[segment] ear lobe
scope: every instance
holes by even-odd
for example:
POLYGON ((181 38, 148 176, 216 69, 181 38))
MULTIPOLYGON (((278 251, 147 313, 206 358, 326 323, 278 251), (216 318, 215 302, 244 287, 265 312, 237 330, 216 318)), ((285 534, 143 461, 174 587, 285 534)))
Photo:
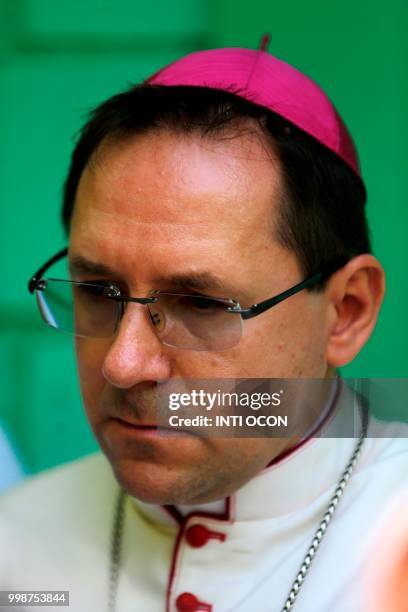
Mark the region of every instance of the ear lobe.
POLYGON ((332 322, 329 334, 327 348, 327 361, 330 366, 337 368, 345 365, 352 361, 369 339, 375 326, 385 291, 385 277, 383 268, 376 258, 371 255, 366 254, 355 257, 343 268, 330 279, 327 289, 328 302, 331 308, 332 322))

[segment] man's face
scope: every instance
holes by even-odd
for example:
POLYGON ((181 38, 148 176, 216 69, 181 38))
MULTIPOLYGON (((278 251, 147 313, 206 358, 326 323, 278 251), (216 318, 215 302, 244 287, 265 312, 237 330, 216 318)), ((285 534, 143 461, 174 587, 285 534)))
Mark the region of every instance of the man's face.
MULTIPOLYGON (((279 245, 274 236, 274 223, 280 198, 280 166, 259 135, 246 133, 241 136, 210 139, 164 131, 154 131, 120 143, 103 146, 81 178, 72 223, 69 253, 70 262, 78 256, 110 268, 112 273, 104 276, 77 271, 74 278, 82 280, 113 279, 132 296, 146 296, 151 289, 158 289, 198 293, 193 287, 174 285, 174 277, 207 278, 208 285, 200 291, 206 295, 235 298, 244 308, 278 293, 302 280, 296 257, 279 245)), ((195 351, 168 347, 162 344, 150 323, 146 305, 128 304, 116 337, 105 339, 77 338, 76 345, 80 382, 87 415, 98 442, 110 461, 119 482, 130 494, 151 503, 190 503, 211 501, 231 494, 269 463, 287 445, 287 441, 267 438, 205 438, 196 436, 168 437, 124 424, 118 417, 140 425, 154 422, 151 398, 157 383, 172 378, 256 378, 323 377, 327 375, 326 350, 326 305, 324 295, 303 291, 259 316, 244 322, 242 339, 235 347, 219 352, 195 351)))

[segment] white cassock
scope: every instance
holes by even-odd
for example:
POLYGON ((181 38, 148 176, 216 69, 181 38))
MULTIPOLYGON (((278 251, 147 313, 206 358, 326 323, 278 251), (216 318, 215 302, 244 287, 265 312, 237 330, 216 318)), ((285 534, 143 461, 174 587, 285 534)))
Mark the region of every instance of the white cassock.
MULTIPOLYGON (((214 612, 280 612, 317 527, 356 444, 356 438, 319 438, 311 439, 278 463, 266 468, 228 499, 200 506, 169 508, 142 503, 130 496, 125 497, 121 563, 116 602, 116 612, 189 612, 210 610, 214 612)), ((113 518, 119 489, 106 458, 98 453, 34 477, 0 499, 0 590, 70 590, 70 608, 26 608, 34 610, 59 609, 74 612, 104 612, 108 610, 109 573, 113 518)), ((295 612, 367 612, 365 601, 365 576, 372 554, 372 538, 385 506, 408 489, 408 427, 400 423, 383 426, 382 437, 370 437, 371 425, 358 462, 315 557, 294 606, 295 612)), ((349 402, 349 391, 343 388, 338 401, 339 414, 349 402)))

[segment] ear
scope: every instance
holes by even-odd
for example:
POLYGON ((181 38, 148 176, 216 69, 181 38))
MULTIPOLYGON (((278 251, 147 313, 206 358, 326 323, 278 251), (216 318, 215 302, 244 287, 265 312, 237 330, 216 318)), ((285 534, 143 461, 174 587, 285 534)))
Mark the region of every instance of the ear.
POLYGON ((363 254, 352 259, 340 270, 331 277, 326 288, 326 295, 328 302, 329 326, 327 349, 327 363, 334 368, 343 366, 352 361, 368 340, 375 326, 385 291, 385 275, 382 266, 374 256, 367 254, 363 254))

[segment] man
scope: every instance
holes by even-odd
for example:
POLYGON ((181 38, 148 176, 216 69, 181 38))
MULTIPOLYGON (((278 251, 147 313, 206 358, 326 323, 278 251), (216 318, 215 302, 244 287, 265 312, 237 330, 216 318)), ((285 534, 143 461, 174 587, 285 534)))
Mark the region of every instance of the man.
POLYGON ((0 586, 5 589, 70 590, 70 606, 75 610, 162 611, 273 611, 284 610, 356 612, 365 609, 359 581, 366 562, 365 535, 376 523, 382 503, 400 493, 408 465, 407 444, 391 425, 384 440, 367 435, 364 409, 357 437, 330 438, 325 428, 352 409, 356 396, 334 376, 337 368, 350 362, 367 342, 375 326, 384 293, 384 271, 370 250, 364 206, 365 192, 352 139, 325 94, 308 78, 263 50, 223 49, 192 54, 161 70, 143 84, 108 100, 94 111, 75 148, 65 188, 63 216, 70 246, 47 262, 29 282, 47 324, 74 333, 81 389, 87 416, 103 452, 39 476, 4 499, 0 506, 0 586), (154 397, 163 384, 181 379, 254 379, 258 378, 323 380, 329 383, 313 403, 314 418, 298 443, 291 437, 262 437, 158 434, 154 397), (53 281, 52 266, 67 255, 71 277, 53 281))

